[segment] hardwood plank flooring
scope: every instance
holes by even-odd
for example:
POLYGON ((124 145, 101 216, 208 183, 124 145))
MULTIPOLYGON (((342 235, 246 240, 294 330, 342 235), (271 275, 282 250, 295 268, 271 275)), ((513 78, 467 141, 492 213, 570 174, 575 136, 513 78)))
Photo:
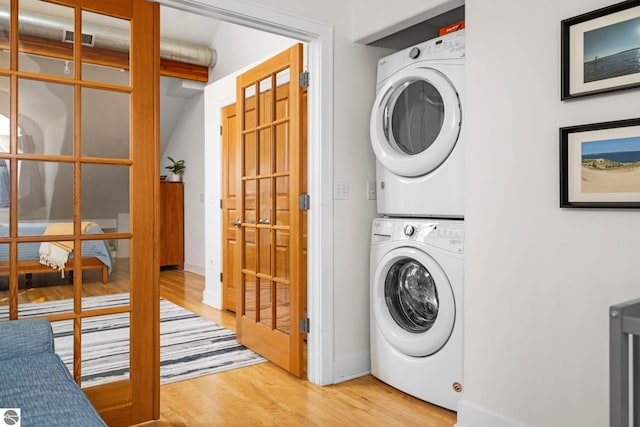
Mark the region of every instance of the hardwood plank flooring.
MULTIPOLYGON (((161 416, 159 421, 144 424, 145 427, 266 426, 397 426, 452 427, 456 421, 456 413, 422 401, 399 391, 381 382, 370 375, 334 385, 321 387, 304 380, 298 379, 272 363, 265 363, 248 367, 161 386, 161 416)), ((161 274, 161 296, 235 331, 235 317, 232 313, 216 310, 201 303, 204 286, 204 278, 196 274, 177 270, 163 270, 161 274)))
MULTIPOLYGON (((161 386, 161 420, 145 423, 140 426, 151 427, 279 426, 397 426, 450 427, 457 421, 455 413, 419 400, 386 385, 370 375, 331 386, 321 387, 295 377, 271 363, 257 365, 161 386)), ((163 269, 160 275, 160 295, 168 300, 230 329, 235 330, 235 314, 217 310, 202 303, 204 276, 180 270, 163 269)), ((83 285, 83 296, 128 292, 128 264, 119 259, 107 285, 100 283, 99 274, 93 280, 85 275, 86 281, 83 285)), ((20 290, 20 303, 72 298, 74 288, 64 281, 59 285, 20 290)), ((0 307, 7 303, 5 295, 0 291, 0 307)))

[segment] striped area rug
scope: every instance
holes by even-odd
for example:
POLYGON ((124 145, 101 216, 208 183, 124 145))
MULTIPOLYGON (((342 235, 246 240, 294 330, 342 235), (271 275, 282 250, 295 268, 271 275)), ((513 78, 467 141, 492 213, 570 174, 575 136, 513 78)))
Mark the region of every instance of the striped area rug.
MULTIPOLYGON (((267 360, 237 342, 234 332, 166 300, 160 299, 160 353, 161 365, 160 370, 161 384, 165 384, 261 363, 267 360)), ((129 378, 129 313, 84 319, 82 344, 83 348, 82 373, 82 387, 88 387, 129 378)), ((73 360, 73 321, 52 322, 54 333, 56 350, 71 372, 73 360)), ((47 302, 20 305, 20 316, 46 313, 67 312, 72 308, 70 300, 47 302)), ((115 295, 83 298, 83 308, 88 309, 128 305, 128 293, 115 295)))

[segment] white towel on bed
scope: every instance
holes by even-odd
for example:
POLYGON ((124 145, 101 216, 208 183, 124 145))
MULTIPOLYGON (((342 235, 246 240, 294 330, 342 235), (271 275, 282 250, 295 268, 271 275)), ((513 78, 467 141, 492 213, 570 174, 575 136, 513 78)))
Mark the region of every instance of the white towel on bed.
MULTIPOLYGON (((39 262, 56 270, 61 271, 61 277, 64 278, 65 276, 64 270, 70 254, 74 249, 74 240, 62 241, 42 242, 39 249, 39 262)), ((43 234, 44 235, 72 235, 74 231, 74 225, 71 221, 64 223, 52 223, 48 225, 43 234)), ((83 221, 81 224, 81 230, 82 234, 86 233, 89 227, 97 225, 95 222, 83 221)))
POLYGON ((40 259, 39 262, 56 270, 61 271, 61 277, 65 278, 64 270, 70 253, 71 252, 51 242, 42 242, 39 249, 39 255, 40 259))

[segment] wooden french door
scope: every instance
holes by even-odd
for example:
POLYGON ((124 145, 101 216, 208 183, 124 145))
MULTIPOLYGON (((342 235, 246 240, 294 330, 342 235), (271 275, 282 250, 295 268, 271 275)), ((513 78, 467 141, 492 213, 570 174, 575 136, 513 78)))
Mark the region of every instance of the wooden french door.
POLYGON ((238 341, 300 378, 305 375, 304 356, 304 341, 307 334, 300 328, 306 315, 306 254, 305 241, 306 231, 305 210, 299 202, 306 190, 306 142, 303 89, 300 84, 303 48, 300 43, 237 77, 236 89, 236 138, 238 142, 236 154, 236 201, 238 266, 235 270, 237 287, 236 315, 238 341))
POLYGON ((239 220, 237 208, 236 173, 237 158, 236 117, 236 105, 232 104, 222 109, 221 116, 221 144, 222 158, 221 162, 222 168, 221 172, 222 190, 222 266, 222 304, 224 309, 236 312, 236 306, 237 290, 236 281, 240 275, 234 273, 239 265, 239 253, 237 243, 238 228, 236 228, 239 220))
POLYGON ((11 320, 36 316, 49 318, 56 332, 56 350, 62 348, 59 340, 70 340, 70 361, 74 377, 110 426, 125 426, 159 418, 159 273, 156 236, 159 159, 157 142, 159 67, 159 5, 143 0, 0 0, 0 48, 0 119, 7 122, 0 134, 0 317, 11 320), (127 371, 118 379, 88 388, 91 340, 87 337, 96 324, 111 325, 117 322, 129 331, 120 344, 127 371), (44 244, 62 243, 74 247, 65 269, 74 271, 71 279, 41 265, 37 259, 38 247, 44 244), (122 42, 104 46, 98 34, 105 31, 122 42), (125 296, 115 302, 94 299, 117 292, 125 296), (34 270, 34 286, 25 283, 25 269, 34 270), (99 259, 88 250, 91 245, 104 245, 99 259), (104 265, 102 276, 92 276, 94 265, 104 265), (36 258, 26 258, 28 250, 35 245, 36 258))

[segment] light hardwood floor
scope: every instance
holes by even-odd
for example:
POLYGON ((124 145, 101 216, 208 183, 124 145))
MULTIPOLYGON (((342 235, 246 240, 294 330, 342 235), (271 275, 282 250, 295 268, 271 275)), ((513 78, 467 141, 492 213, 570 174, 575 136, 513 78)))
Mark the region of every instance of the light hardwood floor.
MULTIPOLYGON (((146 427, 278 426, 397 426, 450 427, 456 422, 456 414, 407 395, 381 382, 370 375, 335 385, 321 387, 295 377, 271 363, 265 363, 161 386, 161 407, 160 420, 140 425, 146 427)), ((235 330, 235 314, 217 310, 202 303, 205 277, 180 270, 163 270, 160 275, 160 295, 168 300, 230 329, 235 330)), ((83 296, 101 295, 128 291, 128 264, 120 262, 110 276, 109 284, 105 285, 99 282, 99 274, 93 281, 89 276, 83 287, 83 296)), ((22 289, 19 297, 20 303, 72 298, 73 287, 63 281, 61 285, 22 289)), ((6 297, 0 291, 0 308, 6 303, 6 297)))
MULTIPOLYGON (((451 427, 456 421, 456 414, 407 395, 381 382, 370 375, 335 385, 321 387, 294 377, 270 362, 161 386, 161 417, 159 421, 145 424, 145 427, 256 426, 398 426, 451 427)), ((169 300, 231 329, 235 329, 235 318, 232 313, 218 311, 201 303, 204 286, 204 277, 192 273, 175 270, 166 270, 161 273, 161 296, 169 300)))

